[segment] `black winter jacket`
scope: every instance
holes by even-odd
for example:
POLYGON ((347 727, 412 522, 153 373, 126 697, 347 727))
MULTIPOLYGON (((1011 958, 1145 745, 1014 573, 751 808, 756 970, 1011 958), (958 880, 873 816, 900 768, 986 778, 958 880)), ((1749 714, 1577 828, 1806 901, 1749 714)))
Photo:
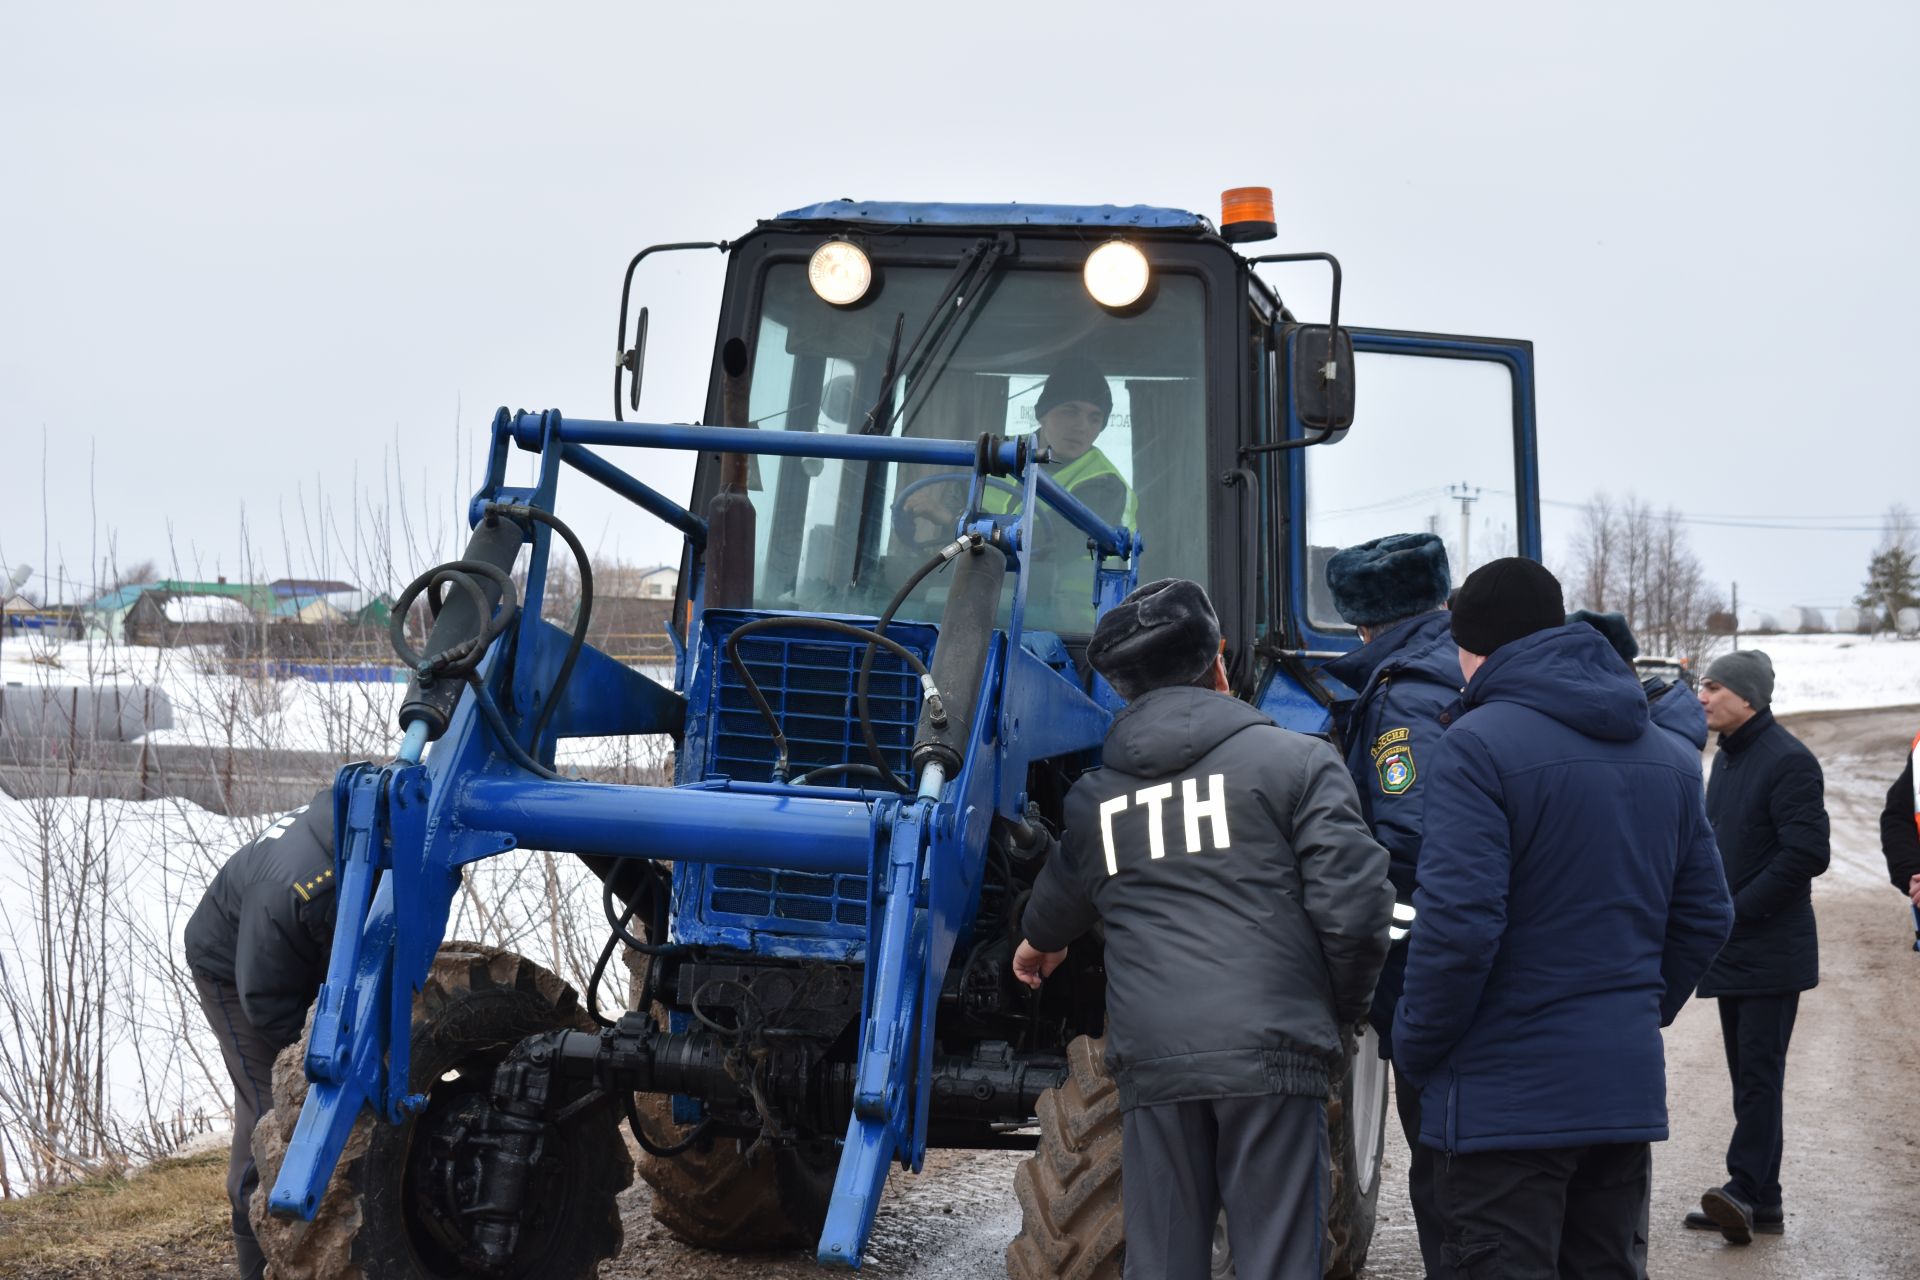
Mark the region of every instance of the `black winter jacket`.
POLYGON ((1882 847, 1892 884, 1904 893, 1908 892, 1911 879, 1920 873, 1920 826, 1915 819, 1914 764, 1911 754, 1906 766, 1889 790, 1886 805, 1880 819, 1882 847))
POLYGON ((308 1009, 326 975, 336 911, 333 844, 333 792, 329 786, 310 803, 282 818, 257 840, 237 851, 215 876, 186 926, 183 939, 188 963, 195 970, 236 987, 244 1014, 262 1033, 283 1046, 295 1042, 301 1034, 308 1009))
POLYGON ((1824 805, 1822 770, 1812 753, 1763 709, 1732 734, 1721 734, 1708 783, 1707 808, 1736 908, 1732 935, 1700 984, 1699 993, 1706 997, 1779 994, 1809 990, 1819 982, 1817 938, 1810 881, 1825 871, 1830 860, 1829 821, 1824 805))
POLYGON ((1179 686, 1152 691, 1117 715, 1104 742, 1103 768, 1080 778, 1066 798, 1066 837, 1042 870, 1022 920, 1027 940, 1044 951, 1063 948, 1099 920, 1105 922, 1109 1066, 1117 1079, 1122 1107, 1209 1098, 1279 1094, 1323 1098, 1341 1049, 1341 1028, 1365 1016, 1386 951, 1393 899, 1386 852, 1367 833, 1351 778, 1328 743, 1281 729, 1260 712, 1224 694, 1179 686))

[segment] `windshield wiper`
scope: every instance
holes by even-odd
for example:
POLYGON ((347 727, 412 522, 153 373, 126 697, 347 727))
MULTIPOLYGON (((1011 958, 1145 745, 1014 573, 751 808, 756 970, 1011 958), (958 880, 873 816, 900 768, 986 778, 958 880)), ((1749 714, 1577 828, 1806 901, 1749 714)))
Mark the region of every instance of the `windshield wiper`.
POLYGON ((896 362, 891 351, 878 398, 866 416, 861 434, 889 434, 895 414, 893 388, 896 379, 913 377, 982 293, 998 262, 1016 251, 1018 243, 1011 233, 1005 232, 976 241, 964 253, 903 357, 896 362))
MULTIPOLYGON (((900 329, 897 323, 878 399, 862 424, 862 435, 889 434, 896 414, 895 380, 904 379, 917 386, 919 372, 934 361, 961 319, 987 291, 999 262, 1017 251, 1017 241, 1010 231, 981 238, 966 250, 902 359, 895 361, 900 329)), ((856 531, 856 545, 852 583, 857 588, 869 569, 877 562, 878 522, 875 499, 884 492, 889 463, 868 463, 856 531)))

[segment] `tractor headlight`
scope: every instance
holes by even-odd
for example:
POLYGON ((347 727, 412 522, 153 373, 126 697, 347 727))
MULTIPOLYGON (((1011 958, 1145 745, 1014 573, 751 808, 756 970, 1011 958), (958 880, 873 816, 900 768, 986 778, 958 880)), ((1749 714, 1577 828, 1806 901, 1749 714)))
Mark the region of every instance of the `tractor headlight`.
POLYGON ((1105 307, 1119 309, 1131 306, 1143 296, 1149 283, 1150 271, 1145 254, 1133 244, 1116 239, 1097 247, 1086 261, 1083 273, 1085 285, 1094 299, 1105 307))
POLYGON ((815 293, 825 301, 836 306, 846 306, 856 302, 866 295, 872 280, 872 267, 867 255, 855 244, 843 240, 828 240, 815 250, 808 264, 808 280, 815 293))

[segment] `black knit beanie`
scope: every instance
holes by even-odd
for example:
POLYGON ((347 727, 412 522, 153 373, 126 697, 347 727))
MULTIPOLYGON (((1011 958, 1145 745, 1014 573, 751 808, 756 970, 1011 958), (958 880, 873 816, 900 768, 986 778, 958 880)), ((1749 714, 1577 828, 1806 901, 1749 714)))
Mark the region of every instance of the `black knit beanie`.
POLYGON ((1072 401, 1082 401, 1096 405, 1105 414, 1111 414, 1112 394, 1106 379, 1092 363, 1084 358, 1075 356, 1064 359, 1053 371, 1046 381, 1035 407, 1035 417, 1039 418, 1058 405, 1072 401))
POLYGON ((1543 630, 1564 626, 1566 619, 1562 589, 1557 579, 1540 563, 1516 556, 1491 561, 1469 574, 1459 590, 1452 606, 1451 633, 1460 648, 1482 657, 1492 655, 1501 646, 1543 630))

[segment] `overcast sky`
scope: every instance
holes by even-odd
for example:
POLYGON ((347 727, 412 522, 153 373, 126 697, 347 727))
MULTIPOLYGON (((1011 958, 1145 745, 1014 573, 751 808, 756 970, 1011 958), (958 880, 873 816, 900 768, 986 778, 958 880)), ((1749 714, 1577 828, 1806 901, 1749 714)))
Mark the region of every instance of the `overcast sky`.
MULTIPOLYGON (((1709 573, 1760 607, 1844 604, 1857 589, 1885 507, 1920 503, 1920 453, 1911 388, 1920 144, 1919 10, 1910 4, 1310 5, 1042 5, 330 5, 297 18, 289 5, 10 4, 0 10, 0 442, 0 556, 90 583, 111 539, 122 564, 150 558, 192 576, 245 572, 242 523, 268 577, 316 564, 306 545, 323 507, 343 543, 404 477, 409 520, 451 550, 496 404, 607 417, 619 275, 632 252, 653 241, 734 238, 778 211, 830 197, 1146 203, 1215 212, 1221 188, 1257 182, 1275 188, 1281 248, 1333 250, 1347 267, 1343 318, 1358 324, 1531 338, 1538 352, 1541 476, 1549 501, 1578 503, 1600 488, 1706 517, 1822 530, 1692 526, 1709 573)), ((641 283, 653 316, 644 418, 689 420, 700 412, 721 264, 716 256, 659 269, 641 283)), ((601 553, 638 561, 673 558, 662 529, 568 477, 562 508, 601 553)), ((680 496, 688 471, 676 455, 642 468, 680 496)), ((1550 560, 1574 513, 1547 508, 1550 560)))

